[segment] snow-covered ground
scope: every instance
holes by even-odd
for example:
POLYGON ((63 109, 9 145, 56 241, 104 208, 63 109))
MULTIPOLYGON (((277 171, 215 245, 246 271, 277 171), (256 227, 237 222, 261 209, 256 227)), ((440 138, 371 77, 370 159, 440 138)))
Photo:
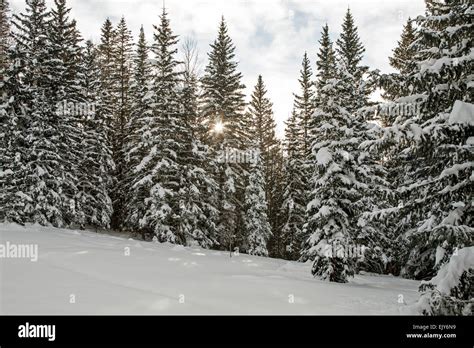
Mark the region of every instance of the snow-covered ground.
POLYGON ((311 265, 275 259, 255 257, 242 254, 230 258, 228 253, 202 249, 195 247, 185 247, 138 241, 116 236, 84 231, 0 224, 0 241, 5 257, 0 258, 0 314, 364 314, 409 314, 414 313, 410 306, 420 298, 417 289, 419 282, 388 276, 358 275, 347 284, 326 283, 313 278, 310 273, 311 265), (38 245, 38 260, 34 262, 26 258, 12 258, 12 248, 21 244, 38 245), (10 251, 6 254, 7 245, 10 251))

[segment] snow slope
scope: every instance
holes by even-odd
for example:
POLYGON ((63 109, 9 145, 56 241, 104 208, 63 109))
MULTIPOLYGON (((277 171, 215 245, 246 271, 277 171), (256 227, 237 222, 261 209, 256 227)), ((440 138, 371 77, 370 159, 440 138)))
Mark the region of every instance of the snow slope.
POLYGON ((37 263, 25 258, 0 258, 0 314, 365 314, 412 314, 412 306, 419 298, 417 291, 419 282, 388 276, 358 275, 348 284, 326 283, 313 278, 310 273, 311 265, 275 259, 256 257, 242 254, 230 258, 228 253, 195 248, 137 241, 116 236, 84 231, 0 224, 0 244, 37 244, 39 255, 37 263))

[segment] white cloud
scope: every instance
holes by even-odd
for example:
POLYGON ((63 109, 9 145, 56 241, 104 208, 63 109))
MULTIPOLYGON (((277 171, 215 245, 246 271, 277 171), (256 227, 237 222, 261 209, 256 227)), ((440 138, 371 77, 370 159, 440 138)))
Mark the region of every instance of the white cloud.
MULTIPOLYGON (((352 1, 346 0, 205 0, 165 0, 174 32, 182 37, 193 36, 198 42, 201 58, 206 59, 210 43, 214 41, 221 16, 225 16, 229 29, 229 33, 236 46, 236 56, 240 63, 239 68, 243 74, 248 94, 250 94, 256 81, 258 74, 262 75, 274 104, 275 117, 278 124, 278 133, 282 136, 284 128, 283 122, 291 112, 293 101, 292 92, 298 92, 298 77, 303 53, 307 51, 314 67, 321 27, 328 22, 333 40, 337 39, 344 15, 349 5, 358 26, 360 36, 366 48, 365 63, 372 68, 389 71, 388 58, 400 35, 403 25, 409 16, 414 17, 424 13, 424 0, 399 0, 395 1, 363 0, 352 1)), ((141 25, 144 25, 148 40, 152 40, 153 24, 157 24, 163 3, 157 0, 69 0, 68 4, 72 9, 72 16, 76 19, 85 39, 99 40, 100 27, 107 16, 116 23, 123 14, 135 37, 141 25)), ((24 9, 24 0, 11 0, 11 6, 16 13, 24 9)), ((53 0, 46 0, 50 5, 53 0)))

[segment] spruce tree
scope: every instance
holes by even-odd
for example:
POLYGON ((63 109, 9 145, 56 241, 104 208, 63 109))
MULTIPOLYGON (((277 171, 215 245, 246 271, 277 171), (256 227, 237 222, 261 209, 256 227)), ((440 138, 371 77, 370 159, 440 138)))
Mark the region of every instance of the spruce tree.
POLYGON ((292 116, 287 124, 287 169, 286 178, 285 187, 283 197, 283 205, 285 220, 282 231, 283 237, 286 241, 286 246, 287 256, 291 259, 298 259, 301 255, 299 254, 301 249, 302 243, 306 237, 303 235, 304 213, 306 205, 308 201, 308 179, 310 175, 312 165, 311 150, 311 119, 315 110, 316 102, 312 69, 306 51, 302 60, 299 82, 301 90, 300 94, 295 94, 294 107, 294 114, 295 118, 292 116))
MULTIPOLYGON (((381 84, 385 91, 383 97, 389 100, 394 100, 403 95, 403 93, 400 89, 404 84, 403 79, 410 75, 416 68, 413 59, 416 52, 415 51, 413 45, 416 39, 416 31, 413 25, 413 21, 409 18, 403 29, 400 40, 398 41, 398 45, 393 51, 393 56, 389 57, 390 65, 398 72, 391 74, 381 76, 381 84)), ((390 120, 383 120, 386 125, 390 125, 390 120)))
POLYGON ((342 92, 348 95, 346 106, 349 112, 354 112, 360 108, 367 105, 368 97, 372 90, 372 86, 366 80, 364 75, 368 72, 368 67, 361 65, 365 48, 361 42, 355 22, 349 8, 345 16, 342 26, 342 31, 336 43, 336 48, 337 58, 348 74, 343 77, 349 81, 345 84, 349 87, 342 92))
POLYGON ((183 126, 181 122, 180 98, 178 89, 183 75, 177 69, 180 63, 175 58, 176 52, 177 36, 172 32, 166 10, 164 8, 160 18, 160 26, 155 26, 154 41, 152 50, 156 58, 152 67, 154 74, 150 94, 150 108, 142 116, 145 120, 138 121, 147 142, 143 151, 144 155, 134 171, 135 175, 132 194, 133 198, 130 204, 133 208, 134 200, 138 203, 133 209, 132 222, 138 220, 138 228, 148 234, 153 233, 160 242, 169 242, 177 244, 186 244, 186 232, 180 224, 180 212, 181 202, 179 193, 183 172, 179 162, 179 155, 182 151, 183 126))
POLYGON ((426 16, 417 18, 420 35, 414 46, 417 52, 415 60, 420 66, 418 73, 411 75, 408 83, 413 86, 411 99, 419 102, 418 106, 420 113, 417 118, 404 122, 403 130, 408 130, 409 144, 415 161, 400 190, 406 198, 403 205, 403 212, 409 212, 409 218, 413 228, 407 232, 407 237, 412 246, 405 274, 419 278, 425 277, 435 271, 450 258, 454 250, 473 245, 473 209, 469 192, 473 192, 472 172, 471 168, 474 157, 472 146, 474 107, 472 97, 472 71, 474 63, 470 48, 463 43, 473 40, 473 33, 470 29, 474 5, 467 2, 458 0, 444 4, 432 1, 427 2, 426 16), (415 131, 421 128, 421 139, 415 131), (435 86, 448 86, 442 88, 435 86), (417 95, 422 95, 421 100, 417 95))
POLYGON ((285 165, 283 145, 279 140, 279 144, 274 153, 272 163, 272 170, 273 172, 271 193, 272 191, 271 205, 269 218, 272 232, 272 235, 268 243, 269 257, 282 258, 286 257, 284 236, 282 232, 282 228, 284 220, 284 215, 282 214, 283 198, 285 183, 285 165))
POLYGON ((273 231, 279 227, 277 221, 281 204, 278 198, 278 178, 279 174, 278 169, 280 150, 280 141, 276 138, 275 131, 276 125, 273 116, 272 104, 267 95, 267 91, 261 75, 259 75, 255 88, 252 94, 248 112, 252 121, 252 134, 249 136, 255 141, 258 146, 258 155, 262 157, 263 172, 265 181, 265 193, 267 200, 267 215, 273 231))
POLYGON ((242 166, 238 163, 231 163, 227 160, 219 161, 218 157, 236 150, 246 150, 247 142, 245 131, 246 119, 242 113, 245 106, 244 97, 242 90, 245 86, 241 83, 242 75, 237 70, 237 63, 235 59, 235 48, 229 35, 224 18, 223 17, 219 27, 218 37, 211 46, 211 51, 208 55, 209 61, 201 81, 202 86, 201 107, 202 118, 208 128, 208 135, 206 141, 211 147, 211 156, 216 159, 210 165, 215 179, 218 184, 218 196, 216 200, 219 204, 218 208, 219 214, 217 225, 219 242, 223 248, 231 248, 242 241, 242 229, 239 223, 242 217, 242 212, 244 177, 242 166))
POLYGON ((330 38, 329 29, 327 23, 323 28, 321 35, 321 39, 319 40, 320 48, 316 58, 318 58, 316 63, 317 69, 317 73, 316 75, 317 79, 316 84, 317 96, 317 100, 316 105, 318 105, 323 102, 324 102, 319 95, 328 80, 334 77, 335 73, 336 65, 336 61, 335 52, 333 48, 333 44, 330 38))
POLYGON ((56 109, 56 116, 59 120, 56 125, 56 131, 61 135, 58 141, 58 154, 62 160, 63 170, 63 183, 67 185, 62 188, 62 193, 67 200, 63 203, 64 218, 68 224, 77 221, 77 217, 81 212, 78 206, 74 207, 73 203, 76 199, 78 178, 78 170, 77 165, 82 154, 81 143, 84 137, 83 129, 79 127, 81 118, 87 113, 87 105, 80 88, 80 82, 83 77, 81 69, 81 50, 80 43, 82 39, 76 27, 76 22, 69 17, 70 11, 65 0, 55 0, 55 5, 51 11, 51 19, 48 23, 48 37, 49 61, 44 66, 48 83, 46 95, 50 105, 56 109))
MULTIPOLYGON (((23 162, 28 151, 25 137, 28 121, 25 105, 28 101, 28 95, 21 82, 21 77, 25 71, 24 66, 15 63, 26 60, 26 51, 15 45, 11 47, 5 47, 4 67, 0 67, 0 74, 2 78, 0 82, 0 186, 2 193, 0 197, 0 221, 10 221, 22 224, 27 221, 27 215, 25 209, 27 197, 24 192, 25 188, 23 184, 26 171, 23 162)), ((2 31, 2 44, 8 40, 6 32, 2 31)), ((2 7, 2 16, 6 15, 6 7, 2 7)), ((2 22, 5 30, 6 22, 2 22)), ((6 16, 1 18, 6 21, 6 16)), ((4 1, 3 5, 8 4, 4 1)))
POLYGON ((302 244, 304 240, 303 227, 305 220, 306 198, 306 182, 304 179, 305 172, 304 167, 306 160, 303 155, 301 139, 302 134, 297 113, 293 111, 291 116, 286 123, 285 138, 285 149, 286 155, 284 165, 284 185, 283 198, 281 213, 283 217, 283 224, 281 232, 284 245, 284 249, 285 257, 294 260, 300 258, 300 252, 302 244))
POLYGON ((472 101, 472 73, 473 60, 468 46, 464 42, 472 41, 473 35, 470 26, 472 19, 472 4, 461 1, 452 1, 448 3, 427 1, 426 16, 417 18, 418 34, 413 47, 416 53, 411 64, 419 67, 406 77, 402 90, 410 93, 396 100, 393 105, 403 111, 397 116, 391 126, 386 128, 382 139, 373 143, 374 150, 389 152, 394 167, 398 169, 397 182, 397 204, 390 209, 379 211, 373 214, 383 219, 392 218, 401 229, 402 237, 407 244, 402 255, 406 264, 402 272, 403 276, 419 279, 430 279, 456 250, 472 245, 472 206, 469 195, 472 191, 471 164, 473 159, 472 142, 473 126, 471 121, 474 107, 472 101))
POLYGON ((295 94, 294 107, 299 119, 299 125, 302 130, 302 137, 301 139, 303 155, 309 157, 311 144, 310 143, 310 124, 311 118, 315 110, 315 94, 313 76, 311 64, 306 52, 305 52, 302 63, 302 67, 300 71, 300 77, 298 81, 301 89, 301 95, 295 94))
MULTIPOLYGON (((114 115, 116 115, 117 101, 115 92, 117 89, 116 85, 117 81, 114 78, 114 74, 116 65, 116 49, 115 51, 116 34, 112 23, 108 17, 102 26, 100 42, 98 48, 100 67, 100 84, 103 113, 102 117, 107 124, 108 132, 107 139, 109 143, 108 146, 113 149, 115 133, 114 128, 114 115)), ((109 188, 109 192, 111 192, 117 183, 115 176, 114 181, 109 188)))
MULTIPOLYGON (((368 248, 371 252, 370 266, 359 259, 358 269, 373 267, 373 258, 379 255, 379 241, 381 237, 377 229, 367 225, 361 218, 364 211, 373 209, 377 204, 376 193, 384 188, 383 169, 360 145, 374 136, 374 126, 367 123, 357 110, 353 92, 356 80, 351 72, 359 73, 358 58, 340 49, 341 56, 337 65, 329 34, 329 30, 327 24, 323 29, 317 63, 318 70, 316 83, 318 96, 316 111, 311 121, 312 160, 313 168, 309 186, 310 200, 306 211, 307 219, 304 227, 303 234, 310 237, 305 240, 301 260, 314 260, 312 273, 326 280, 344 282, 357 270, 354 260, 356 247, 368 248), (348 61, 355 65, 353 70, 348 70, 348 61)), ((343 47, 356 36, 350 14, 346 18, 343 34, 338 46, 343 47)))
POLYGON ((183 63, 184 67, 180 93, 182 124, 182 150, 179 155, 179 162, 182 168, 181 187, 179 194, 180 198, 180 228, 185 231, 188 243, 198 243, 201 247, 208 248, 217 245, 216 227, 215 223, 218 215, 216 198, 218 189, 217 184, 209 171, 208 163, 210 154, 209 146, 203 143, 206 131, 199 114, 197 65, 198 54, 195 43, 188 38, 183 45, 183 63))
POLYGON ((87 113, 82 115, 81 123, 84 134, 82 142, 82 156, 79 164, 78 203, 80 207, 81 216, 79 223, 83 226, 87 225, 106 228, 110 227, 110 223, 113 210, 112 203, 108 190, 112 182, 111 174, 114 164, 112 157, 112 150, 108 145, 107 137, 109 133, 108 124, 103 116, 102 92, 100 88, 100 71, 98 50, 91 41, 87 41, 84 49, 82 66, 84 73, 81 82, 82 92, 87 105, 87 113))
POLYGON ((307 207, 307 220, 304 226, 303 235, 311 235, 305 241, 302 253, 302 260, 313 260, 312 274, 326 280, 337 282, 347 282, 347 278, 355 273, 352 259, 346 254, 351 244, 353 235, 356 228, 353 224, 353 219, 355 215, 354 203, 358 197, 356 177, 355 159, 349 149, 352 145, 350 136, 351 132, 352 115, 345 106, 347 101, 342 93, 347 87, 343 78, 344 72, 336 74, 333 78, 327 80, 319 95, 323 102, 319 105, 315 113, 314 132, 318 134, 314 139, 312 151, 314 156, 315 167, 310 182, 310 201, 307 207))
POLYGON ((459 315, 472 316, 474 313, 474 299, 473 295, 474 283, 474 247, 470 246, 458 250, 450 258, 448 262, 442 265, 437 275, 428 282, 422 282, 420 289, 422 294, 417 304, 419 310, 423 315, 438 316, 450 316, 459 315))
POLYGON ((397 70, 400 74, 405 75, 409 74, 413 68, 413 56, 415 52, 413 45, 416 39, 416 34, 415 29, 413 26, 413 22, 410 17, 403 28, 400 40, 397 47, 393 51, 393 56, 389 57, 390 65, 397 70))
MULTIPOLYGON (((135 170, 150 149, 152 139, 149 126, 150 127, 152 119, 151 115, 152 109, 151 105, 152 101, 151 82, 152 77, 151 64, 149 58, 150 49, 146 40, 143 25, 140 30, 136 51, 133 60, 133 81, 130 88, 131 110, 131 114, 126 126, 126 133, 124 157, 126 170, 124 174, 123 188, 126 199, 124 210, 124 227, 134 230, 139 230, 139 212, 143 212, 143 207, 147 192, 142 190, 137 192, 134 187, 135 179, 137 174, 135 170)), ((142 228, 142 238, 147 239, 152 237, 151 232, 147 234, 142 228)))
POLYGON ((18 86, 11 108, 8 112, 11 121, 20 116, 21 123, 16 125, 13 138, 7 142, 15 144, 15 176, 7 190, 15 190, 13 202, 8 205, 19 210, 13 214, 15 220, 22 222, 35 222, 46 225, 62 226, 69 223, 75 204, 71 195, 74 190, 74 172, 70 173, 70 164, 62 151, 70 135, 66 132, 68 119, 65 115, 57 115, 57 106, 54 102, 55 90, 51 70, 55 56, 51 55, 52 46, 47 26, 50 19, 44 0, 27 0, 25 12, 14 16, 15 33, 13 54, 17 65, 13 76, 20 81, 9 81, 10 86, 18 86), (17 203, 17 199, 22 199, 21 206, 17 203))
MULTIPOLYGON (((265 191, 265 184, 264 169, 261 157, 257 155, 253 164, 251 163, 247 186, 245 190, 245 195, 244 204, 245 210, 244 225, 246 230, 247 242, 247 253, 251 255, 262 256, 268 256, 267 244, 271 235, 271 229, 267 213, 268 209, 265 191)), ((255 145, 255 151, 259 147, 255 145)))
POLYGON ((122 17, 114 31, 115 32, 114 41, 112 47, 114 55, 114 62, 112 74, 114 100, 116 104, 113 117, 113 121, 111 129, 113 133, 112 143, 113 147, 113 154, 115 165, 115 171, 114 175, 117 183, 111 193, 114 205, 113 227, 120 228, 123 224, 123 208, 125 197, 125 173, 126 169, 125 158, 125 141, 127 137, 127 125, 130 119, 131 107, 131 102, 132 64, 132 50, 133 46, 131 33, 128 27, 124 17, 122 17))

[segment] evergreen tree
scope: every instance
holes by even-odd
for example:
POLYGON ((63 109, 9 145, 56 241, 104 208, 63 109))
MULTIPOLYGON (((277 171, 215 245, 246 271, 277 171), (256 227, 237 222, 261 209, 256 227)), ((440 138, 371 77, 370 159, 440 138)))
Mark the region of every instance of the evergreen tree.
POLYGON ((160 25, 155 27, 154 42, 152 50, 156 57, 153 66, 154 74, 151 89, 151 108, 142 116, 146 121, 141 120, 138 124, 144 127, 141 131, 147 138, 147 148, 143 149, 145 155, 135 169, 136 178, 132 184, 134 197, 130 204, 134 206, 133 200, 137 200, 137 204, 134 209, 132 220, 138 220, 139 228, 146 233, 153 233, 160 242, 169 242, 179 244, 186 244, 186 232, 180 224, 180 200, 179 191, 183 173, 178 157, 182 150, 183 127, 181 122, 180 101, 178 89, 183 74, 176 70, 180 63, 175 59, 176 52, 177 36, 172 32, 166 10, 164 8, 160 18, 160 25))
POLYGON ((469 194, 473 189, 471 164, 474 158, 474 152, 472 147, 473 123, 465 115, 474 113, 472 86, 472 72, 474 61, 470 49, 464 43, 473 41, 474 34, 470 28, 472 22, 474 5, 458 0, 444 4, 431 1, 427 2, 426 16, 417 18, 421 34, 414 45, 417 52, 415 59, 420 65, 419 73, 411 75, 409 84, 413 86, 413 99, 417 98, 415 93, 424 95, 420 101, 420 116, 411 122, 405 122, 404 126, 414 130, 422 128, 421 141, 416 141, 418 134, 414 133, 409 143, 415 161, 400 190, 408 197, 404 202, 403 211, 409 213, 413 229, 408 232, 407 237, 412 246, 408 264, 405 270, 406 274, 420 278, 428 275, 448 261, 456 248, 460 249, 473 244, 473 208, 469 194))
POLYGON ((355 24, 354 19, 348 8, 344 19, 340 36, 336 42, 337 58, 347 74, 343 78, 349 80, 345 83, 348 87, 347 90, 340 91, 348 95, 347 100, 349 104, 345 105, 349 112, 354 112, 360 108, 367 105, 368 97, 372 90, 372 86, 365 80, 364 76, 368 71, 368 67, 361 65, 365 49, 358 34, 358 30, 355 24))
POLYGON ((296 111, 294 111, 286 124, 285 149, 286 155, 284 167, 284 185, 282 209, 283 220, 283 224, 281 232, 285 247, 284 253, 287 258, 294 260, 299 258, 302 244, 304 240, 303 231, 303 226, 305 221, 306 189, 306 183, 303 178, 305 174, 304 172, 305 158, 303 154, 301 141, 302 135, 302 131, 299 125, 299 119, 296 111))
POLYGON ((474 247, 470 246, 459 250, 449 258, 449 262, 443 265, 440 269, 437 275, 428 282, 422 282, 420 289, 423 293, 418 303, 419 308, 421 313, 425 315, 446 316, 461 315, 472 316, 474 313, 474 296, 473 292, 474 286, 474 247))
MULTIPOLYGON (((114 140, 115 136, 114 123, 114 115, 116 115, 117 102, 116 97, 116 79, 114 79, 114 74, 116 66, 116 49, 115 51, 116 34, 111 21, 107 18, 101 28, 101 38, 98 47, 100 74, 100 79, 102 118, 107 124, 107 129, 109 133, 107 136, 108 144, 109 148, 114 149, 114 140)), ((109 188, 109 192, 112 192, 117 183, 115 176, 114 175, 114 180, 109 188)))
POLYGON ((77 222, 78 214, 82 213, 77 205, 74 207, 73 203, 76 199, 78 178, 78 171, 77 164, 82 154, 81 143, 84 137, 83 129, 79 127, 81 118, 87 111, 85 100, 80 88, 80 82, 83 77, 81 69, 81 50, 80 43, 82 39, 76 27, 76 22, 68 17, 71 9, 67 7, 65 0, 55 0, 55 5, 51 11, 51 18, 48 24, 49 61, 44 66, 47 83, 46 95, 47 101, 55 110, 60 121, 56 124, 56 131, 62 136, 57 139, 59 145, 58 149, 63 168, 61 174, 64 178, 62 182, 67 185, 62 188, 62 193, 66 198, 62 209, 65 215, 63 217, 67 223, 77 222))
POLYGON ((403 107, 410 106, 408 112, 400 113, 391 126, 386 128, 383 138, 372 144, 376 150, 384 149, 389 153, 398 172, 397 204, 393 207, 373 214, 381 218, 393 217, 401 228, 407 246, 404 250, 407 262, 402 275, 418 279, 430 278, 448 260, 455 250, 472 245, 472 206, 469 195, 472 191, 471 168, 473 157, 472 142, 473 126, 467 115, 473 114, 472 93, 472 71, 473 61, 469 47, 463 44, 472 41, 472 32, 469 28, 472 21, 472 4, 461 1, 451 1, 447 3, 427 1, 426 15, 417 19, 419 33, 413 47, 416 52, 412 63, 419 68, 407 77, 403 90, 411 93, 396 100, 394 106, 403 107))
MULTIPOLYGON (((413 25, 413 21, 409 18, 403 29, 400 40, 398 41, 398 45, 393 51, 393 56, 389 57, 390 65, 397 70, 397 73, 385 75, 381 76, 381 84, 385 91, 383 97, 389 100, 394 100, 403 95, 403 93, 400 89, 404 84, 402 80, 411 74, 416 68, 414 64, 413 58, 416 52, 415 51, 413 45, 416 39, 416 31, 413 25)), ((390 120, 383 120, 388 125, 390 124, 390 120)))
POLYGON ((247 239, 247 251, 249 255, 268 256, 267 244, 271 234, 271 229, 267 213, 268 210, 265 192, 265 181, 262 160, 259 154, 251 166, 247 186, 245 192, 245 202, 244 200, 245 212, 244 224, 246 231, 247 239))
POLYGON ((200 120, 198 106, 198 86, 197 65, 198 54, 195 43, 188 38, 183 45, 184 56, 183 61, 184 68, 180 94, 181 102, 183 133, 181 138, 183 142, 179 160, 183 172, 181 180, 180 201, 181 229, 185 231, 187 240, 191 243, 196 242, 204 248, 209 248, 217 244, 216 227, 215 222, 218 215, 216 198, 217 192, 217 184, 208 171, 209 147, 202 142, 206 131, 200 120))
POLYGON ((118 228, 123 225, 123 208, 125 197, 125 172, 126 168, 125 161, 125 141, 127 137, 127 125, 130 119, 131 107, 131 99, 130 92, 132 80, 132 49, 133 45, 131 32, 128 28, 124 17, 122 17, 114 32, 115 32, 112 48, 113 52, 113 68, 111 77, 113 82, 112 88, 114 97, 113 98, 116 103, 116 107, 114 111, 112 127, 113 136, 112 141, 115 166, 115 178, 117 183, 111 193, 114 205, 113 227, 118 228))
MULTIPOLYGON (((208 55, 209 61, 205 69, 205 73, 201 80, 202 85, 201 108, 202 117, 209 130, 206 141, 211 147, 211 156, 216 158, 220 155, 238 150, 246 150, 247 140, 245 134, 246 119, 242 113, 245 106, 244 97, 242 90, 245 86, 241 83, 242 75, 237 70, 237 63, 235 59, 235 48, 228 34, 227 26, 223 17, 219 27, 218 37, 211 46, 211 51, 208 55)), ((240 221, 243 213, 241 208, 243 199, 244 173, 239 163, 231 163, 227 160, 221 161, 217 160, 211 164, 215 179, 218 184, 218 196, 217 200, 219 213, 217 224, 219 243, 224 247, 232 248, 232 244, 239 244, 243 239, 240 221)))
POLYGON ((351 71, 356 74, 360 72, 357 55, 351 55, 349 42, 358 41, 351 17, 349 12, 343 27, 344 31, 339 42, 341 58, 336 66, 327 24, 323 29, 317 65, 318 69, 318 78, 316 83, 318 96, 317 109, 311 121, 312 163, 314 168, 310 182, 310 201, 306 211, 307 219, 302 233, 309 237, 305 241, 301 260, 314 260, 312 273, 327 280, 339 282, 344 282, 355 272, 354 257, 359 256, 358 268, 372 269, 375 257, 381 258, 379 243, 382 236, 378 233, 378 229, 368 225, 361 218, 362 212, 375 208, 380 197, 376 195, 384 188, 383 169, 360 145, 374 136, 374 126, 367 123, 359 112, 357 112, 353 91, 356 80, 348 68, 348 61, 355 65, 351 71), (370 260, 360 261, 361 255, 355 255, 356 246, 370 249, 370 260))
MULTIPOLYGON (((127 169, 124 174, 124 181, 123 186, 127 198, 124 209, 124 226, 133 229, 139 230, 139 212, 143 212, 144 208, 144 203, 148 193, 143 190, 137 191, 133 186, 136 181, 135 179, 137 174, 135 170, 152 146, 152 139, 149 127, 152 121, 151 112, 152 114, 152 99, 151 84, 152 74, 149 53, 150 49, 146 41, 143 25, 140 30, 139 37, 133 63, 133 81, 130 89, 131 109, 131 113, 126 128, 125 153, 125 161, 127 169)), ((147 239, 152 237, 151 232, 147 235, 142 228, 142 238, 147 239)))
POLYGON ((261 75, 259 75, 258 80, 251 98, 248 111, 253 125, 250 137, 255 141, 258 146, 258 155, 262 157, 263 172, 265 181, 265 193, 267 200, 267 215, 273 231, 279 227, 277 221, 281 202, 279 202, 278 195, 278 169, 280 150, 280 141, 276 138, 275 131, 276 125, 273 116, 272 104, 267 96, 267 91, 261 75))
POLYGON ((149 161, 155 166, 153 172, 155 177, 154 185, 151 189, 152 207, 148 212, 154 225, 155 234, 159 241, 180 244, 186 244, 185 232, 179 225, 179 191, 182 172, 178 160, 178 155, 182 149, 181 137, 182 129, 178 88, 183 75, 176 70, 179 64, 175 57, 177 50, 175 46, 178 42, 177 36, 172 32, 166 10, 162 11, 160 26, 155 28, 154 43, 152 50, 156 57, 155 72, 153 84, 153 91, 155 95, 153 113, 159 134, 157 138, 154 156, 157 156, 157 161, 149 161))
MULTIPOLYGON (((107 93, 107 98, 103 101, 107 103, 103 105, 108 109, 108 114, 110 114, 107 121, 111 127, 110 131, 112 132, 112 126, 113 116, 115 113, 116 102, 114 98, 115 85, 114 84, 114 77, 116 58, 115 41, 116 43, 116 34, 111 21, 107 17, 101 29, 101 38, 99 46, 98 45, 101 71, 100 79, 101 83, 101 88, 107 93)), ((112 140, 112 134, 109 139, 112 140)))
POLYGON ((79 221, 82 226, 87 225, 106 228, 110 227, 111 216, 113 211, 112 204, 108 191, 112 181, 111 175, 114 166, 111 149, 108 145, 107 136, 109 134, 107 121, 103 117, 102 92, 100 88, 100 71, 98 51, 91 41, 86 41, 82 65, 84 73, 81 83, 82 92, 87 105, 87 113, 82 115, 81 122, 84 133, 84 137, 82 141, 82 154, 79 169, 78 195, 77 200, 80 207, 81 216, 79 221))
POLYGON ((335 76, 336 62, 335 52, 333 48, 333 44, 330 38, 328 25, 326 24, 323 28, 320 41, 319 39, 320 48, 316 58, 318 58, 316 63, 317 69, 317 79, 316 83, 317 95, 317 105, 318 105, 324 102, 321 98, 319 94, 322 90, 325 85, 326 85, 327 81, 335 76))
POLYGON ((286 250, 290 259, 298 259, 302 243, 306 237, 303 235, 304 213, 306 205, 308 201, 308 179, 310 175, 312 165, 311 150, 311 119, 315 109, 316 101, 312 71, 307 53, 305 52, 302 63, 302 67, 299 80, 301 91, 300 95, 295 94, 294 109, 295 118, 291 117, 287 126, 287 169, 285 187, 283 198, 283 206, 285 220, 282 231, 283 237, 286 241, 286 250))
POLYGON ((6 191, 16 190, 12 197, 13 201, 8 205, 19 210, 12 214, 15 220, 21 222, 34 222, 59 226, 73 222, 75 204, 73 195, 76 183, 69 154, 64 154, 64 149, 69 141, 74 148, 76 143, 70 125, 70 118, 57 112, 57 90, 54 85, 54 76, 51 75, 54 64, 58 64, 58 73, 61 73, 65 61, 54 55, 57 46, 52 43, 48 25, 50 18, 43 0, 31 0, 26 3, 26 12, 15 16, 14 24, 16 28, 14 38, 15 42, 12 54, 16 64, 13 77, 20 81, 9 81, 9 85, 17 90, 11 108, 7 113, 12 121, 17 121, 13 135, 7 142, 15 145, 14 177, 6 191), (23 201, 18 204, 18 198, 23 201))
POLYGON ((302 68, 300 71, 300 76, 299 80, 301 91, 301 95, 295 94, 294 107, 299 119, 299 125, 302 130, 302 137, 301 139, 303 155, 305 156, 309 156, 311 151, 310 149, 311 145, 310 122, 315 109, 315 92, 314 88, 313 75, 310 62, 306 52, 305 52, 302 63, 302 68))
POLYGON ((390 65, 397 70, 400 74, 404 75, 408 75, 413 69, 413 56, 415 52, 413 45, 414 41, 415 43, 416 35, 415 29, 413 26, 413 21, 409 18, 407 22, 403 28, 400 41, 398 41, 398 45, 393 51, 393 56, 389 57, 390 65))
MULTIPOLYGON (((25 168, 23 162, 28 152, 25 136, 28 122, 26 106, 28 96, 21 82, 21 77, 25 71, 24 66, 19 63, 25 60, 26 51, 15 45, 5 48, 4 68, 0 68, 1 79, 0 80, 0 187, 2 194, 0 194, 0 221, 12 221, 18 223, 24 223, 27 219, 25 205, 29 208, 24 189, 25 168)), ((2 21, 6 19, 6 7, 2 7, 2 21)), ((2 42, 5 42, 7 33, 2 31, 2 42)), ((5 27, 5 22, 3 22, 3 30, 5 27)), ((3 1, 3 5, 8 4, 3 1)))
POLYGON ((337 282, 347 282, 347 277, 354 275, 354 266, 351 258, 347 253, 352 241, 352 237, 356 228, 353 224, 355 213, 354 203, 358 198, 355 162, 354 154, 349 151, 352 146, 351 132, 352 116, 345 106, 347 101, 343 92, 347 87, 344 83, 344 67, 340 66, 341 72, 336 74, 332 79, 328 79, 323 87, 319 92, 320 100, 324 102, 319 105, 314 116, 315 120, 313 130, 318 136, 314 138, 313 149, 315 168, 310 183, 311 187, 310 196, 311 200, 307 207, 307 220, 302 234, 311 236, 305 241, 302 253, 302 260, 313 260, 312 274, 326 280, 337 282))
POLYGON ((283 200, 283 196, 285 185, 285 171, 284 173, 285 165, 283 146, 279 140, 280 144, 277 147, 273 156, 272 165, 273 176, 272 177, 272 192, 271 205, 269 218, 272 232, 272 235, 269 241, 268 246, 269 256, 277 258, 286 258, 284 235, 282 232, 282 228, 284 221, 284 215, 282 214, 283 200))

